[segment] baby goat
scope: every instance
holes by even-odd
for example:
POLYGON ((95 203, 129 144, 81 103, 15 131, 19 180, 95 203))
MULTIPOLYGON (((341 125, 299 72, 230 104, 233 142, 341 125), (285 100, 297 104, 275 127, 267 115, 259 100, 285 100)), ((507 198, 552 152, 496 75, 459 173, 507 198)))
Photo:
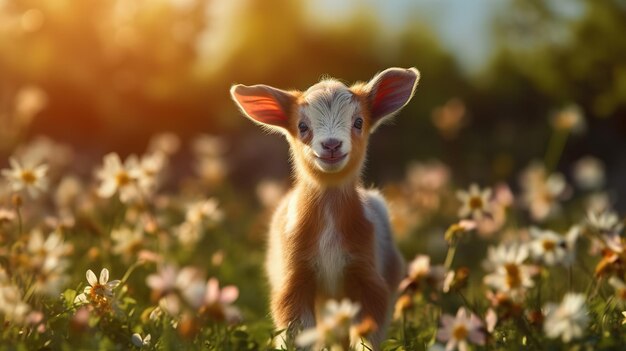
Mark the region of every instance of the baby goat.
POLYGON ((391 301, 404 272, 404 263, 393 242, 386 203, 379 192, 362 188, 360 180, 370 133, 407 104, 413 95, 420 76, 417 69, 390 68, 378 74, 369 83, 361 83, 348 87, 334 79, 323 80, 304 91, 285 91, 265 85, 234 85, 231 89, 231 96, 246 116, 266 128, 284 134, 290 145, 295 180, 293 189, 282 200, 271 221, 266 266, 271 288, 271 311, 276 327, 280 329, 295 325, 307 328, 314 327, 320 310, 326 300, 346 297, 362 305, 359 318, 371 317, 377 324, 379 329, 370 338, 376 349, 384 337, 391 301))

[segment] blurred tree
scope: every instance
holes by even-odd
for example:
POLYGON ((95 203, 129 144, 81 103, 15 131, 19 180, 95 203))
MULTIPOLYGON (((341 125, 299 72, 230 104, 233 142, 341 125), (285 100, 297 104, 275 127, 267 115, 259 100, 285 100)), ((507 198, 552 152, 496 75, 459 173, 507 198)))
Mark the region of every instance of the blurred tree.
POLYGON ((382 131, 382 140, 414 140, 409 147, 399 148, 392 143, 380 142, 391 149, 380 151, 396 160, 412 159, 434 141, 429 132, 428 116, 432 107, 461 92, 466 85, 451 56, 440 48, 431 32, 419 25, 411 25, 399 34, 389 34, 375 16, 365 8, 339 25, 318 25, 307 16, 305 3, 286 0, 264 1, 253 0, 221 1, 184 0, 75 2, 62 0, 17 0, 5 3, 0 11, 3 20, 0 26, 0 76, 4 77, 1 90, 14 90, 23 85, 32 84, 42 87, 49 96, 47 108, 35 120, 31 134, 42 133, 100 152, 113 147, 121 151, 139 151, 151 133, 168 129, 185 136, 199 132, 225 132, 236 138, 242 126, 250 127, 238 114, 228 95, 229 86, 234 82, 271 84, 284 88, 307 88, 326 74, 351 82, 369 79, 376 72, 391 66, 417 66, 424 72, 423 83, 428 88, 420 89, 417 103, 411 104, 403 115, 414 117, 398 119, 398 124, 406 127, 387 132, 405 134, 392 139, 382 131))
POLYGON ((145 132, 163 129, 173 126, 178 116, 188 114, 191 105, 184 90, 191 82, 194 54, 193 40, 204 24, 203 3, 189 2, 190 6, 178 6, 172 1, 116 1, 112 0, 93 2, 16 0, 5 4, 2 11, 5 21, 0 29, 0 76, 4 77, 4 84, 21 85, 27 83, 40 85, 49 94, 49 105, 35 125, 35 131, 50 134, 61 139, 92 147, 100 143, 119 145, 122 150, 136 145, 135 140, 145 138, 145 132))
POLYGON ((518 71, 529 77, 541 92, 558 102, 565 103, 574 101, 586 107, 588 112, 597 117, 622 116, 626 113, 626 66, 623 59, 626 55, 626 43, 622 35, 626 30, 626 2, 619 0, 596 1, 588 0, 547 2, 534 0, 535 1, 514 1, 511 9, 504 14, 496 24, 496 31, 502 51, 500 60, 510 61, 518 71))
MULTIPOLYGON (((521 167, 531 158, 541 158, 550 132, 547 120, 558 108, 573 103, 581 107, 588 123, 588 131, 586 137, 570 140, 559 168, 567 174, 570 170, 564 166, 589 153, 600 157, 612 171, 609 176, 609 188, 624 197, 626 186, 622 180, 626 170, 626 161, 623 157, 623 152, 626 148, 626 72, 626 42, 622 37, 626 30, 626 2, 619 0, 596 1, 590 0, 564 1, 524 1, 516 0, 495 20, 494 29, 498 50, 490 66, 481 78, 481 83, 476 95, 472 99, 472 110, 487 111, 488 115, 504 117, 514 131, 506 146, 522 162, 517 162, 517 168, 521 167)), ((616 207, 626 208, 624 201, 616 207)))

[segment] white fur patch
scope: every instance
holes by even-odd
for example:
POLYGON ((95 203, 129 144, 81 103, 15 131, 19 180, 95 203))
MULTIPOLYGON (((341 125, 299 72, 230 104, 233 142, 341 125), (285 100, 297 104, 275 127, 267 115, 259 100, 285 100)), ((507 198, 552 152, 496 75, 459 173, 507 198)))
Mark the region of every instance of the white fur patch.
POLYGON ((287 205, 286 211, 287 217, 286 221, 285 230, 286 235, 292 234, 297 224, 298 218, 298 195, 299 197, 298 189, 293 189, 295 190, 291 193, 286 201, 286 207, 287 205))
POLYGON ((270 228, 268 242, 268 251, 266 257, 266 269, 272 289, 277 289, 284 285, 286 266, 283 243, 284 239, 283 237, 285 228, 279 225, 278 226, 279 219, 287 214, 289 219, 289 207, 292 197, 288 196, 282 200, 275 213, 270 228))
POLYGON ((326 223, 321 233, 319 243, 319 252, 316 264, 318 271, 320 282, 325 291, 332 296, 338 294, 343 276, 343 272, 346 264, 347 259, 345 251, 343 250, 340 233, 337 230, 334 218, 330 212, 326 210, 326 223))
POLYGON ((311 143, 312 152, 317 156, 325 154, 321 143, 329 139, 335 139, 340 141, 342 145, 338 151, 339 154, 345 154, 351 152, 351 136, 353 119, 358 112, 359 104, 355 99, 353 93, 343 84, 335 80, 325 80, 313 86, 306 91, 304 99, 307 103, 301 107, 301 112, 310 121, 313 137, 311 143))
POLYGON ((386 202, 380 192, 371 188, 370 190, 361 190, 360 194, 364 207, 365 216, 374 226, 374 230, 376 246, 376 258, 375 256, 376 267, 379 273, 384 274, 384 258, 389 256, 389 252, 393 250, 393 243, 391 239, 391 234, 389 230, 389 217, 386 202))

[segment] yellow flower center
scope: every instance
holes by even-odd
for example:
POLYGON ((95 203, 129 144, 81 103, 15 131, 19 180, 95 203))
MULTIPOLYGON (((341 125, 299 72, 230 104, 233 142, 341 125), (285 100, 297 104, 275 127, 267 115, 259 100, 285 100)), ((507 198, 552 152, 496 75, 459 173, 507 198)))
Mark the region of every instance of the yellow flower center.
POLYGON ((124 186, 130 183, 131 181, 131 179, 127 172, 122 171, 122 172, 117 173, 116 178, 116 182, 118 186, 124 186))
POLYGON ((481 197, 477 196, 474 196, 469 199, 469 207, 473 210, 483 209, 483 201, 481 197))
POLYGON ((555 121, 555 127, 556 129, 565 130, 569 130, 573 128, 578 124, 579 124, 579 120, 578 116, 574 113, 567 111, 569 112, 563 112, 559 114, 555 121))
POLYGON ((109 301, 106 296, 106 286, 98 283, 93 286, 89 294, 89 299, 96 308, 100 310, 107 310, 110 306, 109 301))
POLYGON ((550 240, 543 240, 542 243, 542 245, 545 251, 550 252, 555 250, 556 244, 554 241, 550 240))
POLYGON ((202 307, 201 306, 200 313, 207 316, 216 321, 223 321, 227 318, 226 317, 225 311, 222 305, 218 303, 213 303, 202 307))
POLYGON ((92 288, 90 292, 90 298, 95 299, 99 296, 104 296, 105 294, 106 288, 104 285, 100 284, 95 284, 92 288))
POLYGON ((544 190, 541 195, 541 200, 543 200, 543 202, 547 204, 552 204, 550 203, 554 202, 554 197, 549 191, 545 190, 544 190))
POLYGON ((516 264, 510 263, 504 266, 507 274, 506 281, 508 285, 510 288, 514 288, 518 287, 522 285, 522 281, 520 272, 519 268, 516 264))
POLYGON ((31 184, 31 185, 35 183, 37 179, 33 171, 29 170, 23 170, 21 174, 21 178, 23 182, 27 184, 31 184))
POLYGON ((467 328, 463 325, 458 325, 454 327, 452 334, 453 338, 457 340, 463 340, 467 338, 468 332, 467 328))

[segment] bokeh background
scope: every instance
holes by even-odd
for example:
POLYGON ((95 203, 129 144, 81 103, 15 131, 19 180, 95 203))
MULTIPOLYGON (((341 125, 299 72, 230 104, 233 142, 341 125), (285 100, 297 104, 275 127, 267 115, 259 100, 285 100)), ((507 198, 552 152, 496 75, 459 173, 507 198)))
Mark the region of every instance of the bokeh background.
MULTIPOLYGON (((157 208, 181 207, 199 196, 215 198, 224 217, 219 227, 206 229, 211 235, 194 239, 191 250, 172 254, 178 264, 202 267, 225 282, 237 284, 241 292, 239 302, 247 319, 267 321, 266 290, 262 272, 265 232, 272 207, 289 183, 288 144, 279 136, 266 134, 241 115, 228 95, 232 83, 272 85, 284 89, 305 89, 327 75, 349 83, 368 80, 377 72, 392 66, 419 68, 422 77, 414 98, 392 124, 379 129, 372 137, 364 183, 382 188, 390 202, 400 249, 408 259, 425 252, 441 263, 448 247, 442 235, 457 218, 459 204, 454 191, 476 183, 505 195, 524 193, 518 178, 531 162, 545 163, 547 169, 541 179, 555 171, 563 174, 573 194, 577 161, 593 157, 592 165, 602 164, 606 175, 592 191, 579 186, 564 215, 538 222, 561 231, 586 217, 587 202, 600 187, 602 208, 612 207, 622 214, 626 207, 626 0, 388 0, 384 1, 204 0, 0 0, 0 170, 8 167, 8 158, 34 149, 67 162, 61 167, 50 161, 50 198, 61 191, 61 172, 81 178, 79 195, 95 197, 97 183, 94 170, 102 165, 102 156, 115 151, 123 157, 150 151, 153 136, 170 132, 160 145, 182 143, 168 165, 166 178, 149 204, 157 208), (575 129, 558 124, 569 116, 582 117, 575 129)), ((84 269, 103 266, 118 274, 129 267, 107 253, 108 236, 86 225, 100 202, 89 200, 96 205, 75 210, 77 228, 68 235, 76 245, 72 282, 83 281, 84 269)), ((456 256, 461 265, 478 267, 489 242, 469 238, 456 256)), ((162 238, 182 240, 178 224, 184 216, 165 215, 162 238)), ((133 293, 147 302, 149 292, 143 281, 153 268, 139 268, 133 293)), ((508 222, 504 213, 491 228, 479 228, 488 240, 508 222)), ((125 224, 139 222, 133 216, 137 209, 129 205, 125 224)), ((103 223, 116 223, 114 213, 103 212, 103 223)), ((37 206, 47 210, 53 207, 47 197, 37 206)), ((499 236, 522 236, 516 231, 505 231, 499 236)), ((534 216, 525 210, 512 218, 534 216)), ((544 199, 551 205, 564 199, 554 198, 544 199)), ((0 206, 12 207, 7 195, 0 206)), ((477 289, 469 297, 482 295, 477 289)))
POLYGON ((534 158, 542 158, 550 136, 549 116, 566 105, 578 104, 588 124, 584 137, 570 139, 560 166, 589 153, 605 162, 610 190, 626 194, 626 156, 626 40, 626 2, 619 0, 523 1, 457 0, 435 1, 344 1, 162 0, 138 1, 2 0, 0 10, 0 154, 8 156, 18 141, 42 134, 74 146, 84 153, 98 156, 112 149, 123 154, 142 151, 151 135, 168 130, 186 139, 203 132, 223 136, 227 142, 230 179, 247 187, 266 177, 288 177, 287 144, 275 136, 266 136, 241 116, 227 94, 231 83, 264 83, 283 88, 305 89, 325 74, 351 82, 370 79, 374 73, 390 66, 416 66, 423 74, 415 99, 397 119, 395 125, 382 129, 373 139, 366 180, 376 183, 401 177, 409 160, 438 158, 452 167, 454 180, 459 183, 504 181, 534 158))

